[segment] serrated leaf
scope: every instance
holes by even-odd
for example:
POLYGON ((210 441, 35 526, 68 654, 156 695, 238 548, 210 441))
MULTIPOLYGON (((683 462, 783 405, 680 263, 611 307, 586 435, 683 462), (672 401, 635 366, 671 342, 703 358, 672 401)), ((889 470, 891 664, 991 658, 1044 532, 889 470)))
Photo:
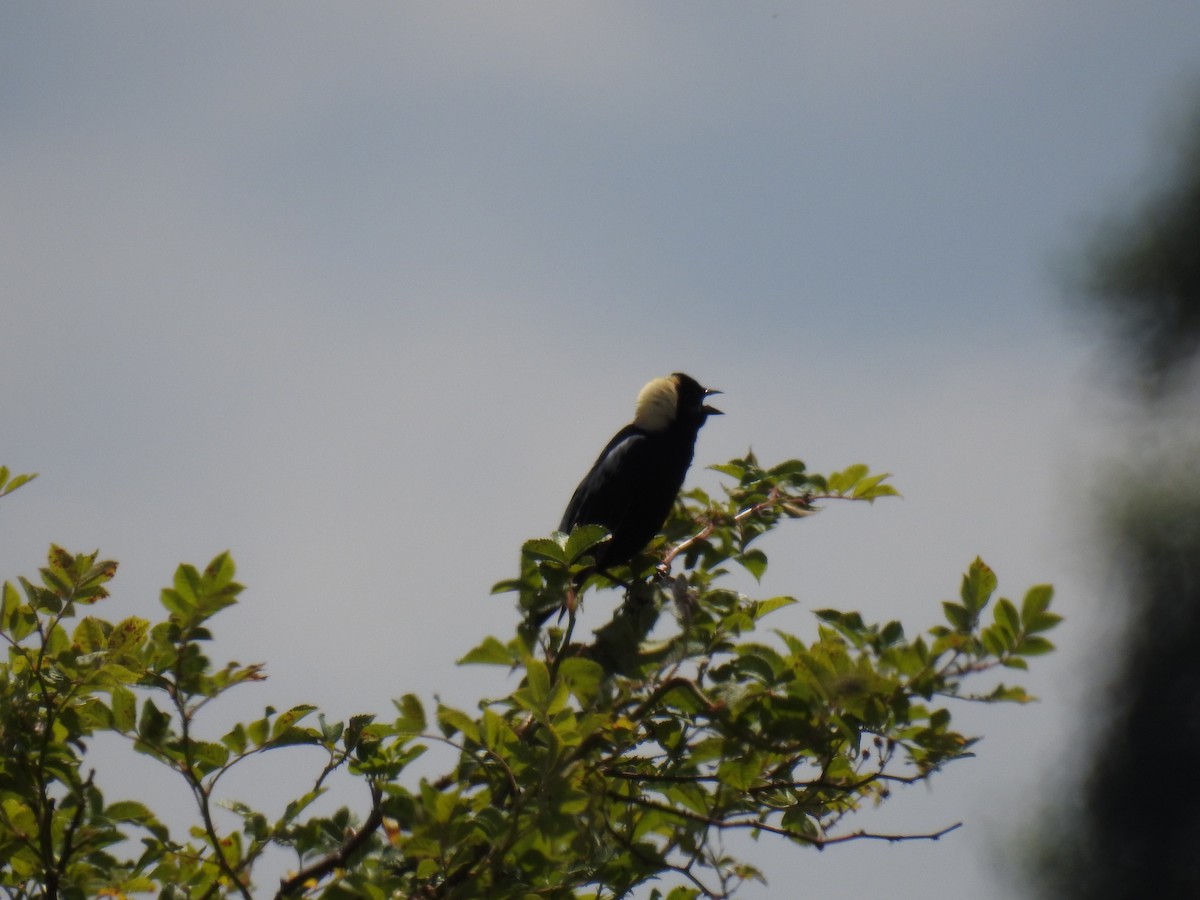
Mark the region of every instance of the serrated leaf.
POLYGON ((191 759, 199 770, 206 773, 221 768, 229 759, 229 749, 220 743, 192 740, 189 746, 191 759))
POLYGON ((592 548, 606 540, 610 536, 608 528, 600 525, 590 524, 575 527, 567 540, 564 550, 565 560, 570 563, 574 563, 592 548))
POLYGON ((530 559, 547 561, 559 563, 563 565, 567 565, 567 557, 564 547, 557 540, 550 538, 534 538, 526 541, 522 546, 522 555, 530 559))

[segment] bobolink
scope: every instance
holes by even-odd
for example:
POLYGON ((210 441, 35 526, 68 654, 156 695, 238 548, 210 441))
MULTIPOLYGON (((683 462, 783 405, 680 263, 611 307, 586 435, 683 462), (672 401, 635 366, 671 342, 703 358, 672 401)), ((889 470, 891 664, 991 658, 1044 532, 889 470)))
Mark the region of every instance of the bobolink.
POLYGON ((645 385, 637 397, 634 419, 612 438, 574 492, 558 528, 568 534, 576 525, 599 524, 608 528, 611 538, 596 547, 593 555, 598 571, 626 563, 648 544, 665 523, 692 461, 696 437, 708 416, 723 414, 703 401, 709 396, 721 391, 705 388, 686 374, 675 373, 668 377, 656 378, 645 385))

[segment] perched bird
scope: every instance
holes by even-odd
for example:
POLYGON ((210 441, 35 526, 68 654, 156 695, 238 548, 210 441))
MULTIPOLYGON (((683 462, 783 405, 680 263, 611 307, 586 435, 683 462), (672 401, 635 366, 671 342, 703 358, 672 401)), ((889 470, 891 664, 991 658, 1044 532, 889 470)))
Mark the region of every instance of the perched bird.
POLYGON ((637 398, 634 419, 611 439, 575 491, 558 528, 568 534, 576 525, 597 524, 607 527, 611 539, 597 546, 593 554, 597 569, 602 571, 625 563, 646 546, 665 523, 692 461, 696 437, 708 416, 723 414, 703 401, 709 396, 721 391, 705 388, 686 374, 675 373, 668 377, 656 378, 644 386, 637 398))

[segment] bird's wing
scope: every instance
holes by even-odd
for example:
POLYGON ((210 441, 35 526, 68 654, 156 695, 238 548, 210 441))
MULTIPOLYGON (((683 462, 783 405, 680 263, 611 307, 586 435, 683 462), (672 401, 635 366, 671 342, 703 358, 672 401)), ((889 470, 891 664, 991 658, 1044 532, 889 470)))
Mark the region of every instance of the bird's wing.
POLYGON ((602 524, 614 531, 624 518, 634 497, 636 486, 631 474, 638 466, 630 464, 644 452, 645 434, 640 428, 631 425, 625 427, 612 438, 575 491, 564 514, 558 530, 569 533, 574 526, 582 524, 602 524))

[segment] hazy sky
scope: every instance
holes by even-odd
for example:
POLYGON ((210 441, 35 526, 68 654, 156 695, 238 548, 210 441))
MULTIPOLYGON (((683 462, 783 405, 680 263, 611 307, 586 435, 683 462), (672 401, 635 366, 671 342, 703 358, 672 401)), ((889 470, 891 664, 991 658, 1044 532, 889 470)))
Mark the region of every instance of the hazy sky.
MULTIPOLYGON (((987 735, 978 756, 850 827, 928 832, 960 820, 967 826, 935 844, 850 844, 819 854, 768 841, 747 848, 775 885, 747 896, 891 897, 1020 897, 1003 878, 1013 836, 1033 825, 1046 790, 1077 758, 1079 713, 1103 667, 1102 568, 1088 552, 1095 472, 1113 429, 1093 382, 1103 381, 1104 361, 1059 296, 1091 228, 1152 179, 1179 110, 1200 80, 1200 4, 1164 2, 872 2, 831 3, 66 3, 9 5, 0 28, 0 334, 4 464, 42 478, 2 504, 0 577, 34 573, 50 541, 121 560, 115 595, 97 614, 161 616, 157 593, 177 564, 233 550, 245 602, 216 620, 215 657, 267 662, 271 680, 234 696, 215 720, 313 701, 334 717, 391 710, 389 699, 410 691, 467 706, 498 689, 496 672, 452 665, 486 633, 511 634, 513 599, 488 595, 491 583, 514 574, 520 541, 551 530, 574 486, 649 378, 681 369, 724 391, 724 416, 701 433, 693 482, 716 482, 702 467, 754 448, 767 463, 798 455, 820 472, 861 461, 893 473, 904 500, 830 509, 771 536, 764 592, 799 596, 778 626, 811 634, 811 609, 836 605, 919 630, 934 623, 976 553, 994 566, 1008 595, 1050 580, 1070 620, 1026 683, 1045 700, 1035 708, 963 710, 967 729, 987 735)), ((587 612, 593 628, 612 608, 598 595, 587 612)), ((115 772, 131 793, 154 780, 115 772)), ((257 799, 262 773, 233 787, 257 799)))

